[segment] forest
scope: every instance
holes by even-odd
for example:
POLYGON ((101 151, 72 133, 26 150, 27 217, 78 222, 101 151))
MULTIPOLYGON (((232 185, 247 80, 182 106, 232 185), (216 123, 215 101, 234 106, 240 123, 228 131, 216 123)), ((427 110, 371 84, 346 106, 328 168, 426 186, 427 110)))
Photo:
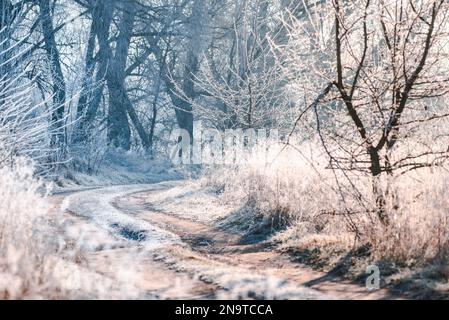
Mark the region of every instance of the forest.
POLYGON ((449 202, 446 195, 449 180, 449 1, 437 0, 0 0, 0 299, 400 299, 440 299, 449 297, 449 202))

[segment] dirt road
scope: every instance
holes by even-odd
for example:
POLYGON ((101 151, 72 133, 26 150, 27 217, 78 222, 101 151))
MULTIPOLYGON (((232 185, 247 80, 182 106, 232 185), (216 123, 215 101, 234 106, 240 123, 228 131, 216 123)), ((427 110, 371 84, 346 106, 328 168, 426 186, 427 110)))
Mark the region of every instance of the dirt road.
POLYGON ((112 278, 116 276, 117 266, 122 266, 129 271, 138 290, 137 298, 164 299, 354 299, 380 299, 388 297, 385 291, 368 292, 365 287, 350 283, 332 280, 325 274, 295 263, 286 255, 278 252, 265 243, 244 243, 240 234, 215 226, 214 212, 225 211, 221 205, 197 190, 190 190, 180 182, 165 182, 152 185, 119 186, 85 191, 65 196, 54 197, 54 202, 66 217, 64 232, 69 239, 82 238, 82 258, 90 270, 112 278))

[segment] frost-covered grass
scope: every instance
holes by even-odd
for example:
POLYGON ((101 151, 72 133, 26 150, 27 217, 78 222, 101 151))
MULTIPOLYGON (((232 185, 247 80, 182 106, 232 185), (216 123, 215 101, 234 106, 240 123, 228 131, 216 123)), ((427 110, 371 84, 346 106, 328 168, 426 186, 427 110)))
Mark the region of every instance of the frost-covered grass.
POLYGON ((231 203, 220 197, 217 197, 217 191, 212 187, 204 187, 200 181, 196 180, 186 180, 181 183, 175 185, 171 188, 152 194, 147 196, 147 202, 151 203, 151 208, 156 211, 163 211, 164 213, 208 224, 216 223, 216 221, 225 218, 239 206, 239 203, 231 203))
POLYGON ((68 241, 60 231, 64 222, 64 218, 61 213, 55 211, 46 197, 42 195, 42 183, 33 177, 33 168, 23 160, 17 160, 13 166, 1 168, 0 173, 0 299, 63 299, 86 298, 121 298, 134 297, 136 293, 133 287, 128 275, 122 274, 127 277, 121 280, 120 270, 114 270, 115 278, 109 278, 88 269, 86 265, 82 263, 83 250, 77 241, 68 241))
POLYGON ((345 254, 357 247, 369 246, 370 259, 374 261, 387 261, 406 266, 447 264, 449 225, 449 201, 446 194, 449 186, 449 174, 446 168, 440 167, 411 172, 405 175, 394 177, 389 181, 389 192, 387 208, 392 223, 387 227, 382 226, 376 217, 370 177, 348 173, 346 177, 327 168, 328 162, 316 145, 309 143, 295 148, 288 148, 267 162, 260 155, 254 154, 248 157, 246 162, 238 166, 211 168, 202 179, 203 185, 210 186, 221 193, 221 200, 228 203, 242 203, 243 207, 230 218, 228 222, 247 232, 260 232, 262 227, 267 232, 278 231, 272 239, 280 243, 280 247, 298 250, 320 250, 331 255, 345 254), (355 228, 360 235, 356 239, 355 228))
POLYGON ((41 296, 47 293, 61 291, 53 287, 57 284, 51 280, 52 274, 51 266, 46 263, 48 257, 57 251, 57 246, 45 244, 42 238, 42 229, 39 222, 44 220, 49 208, 47 203, 37 192, 40 183, 32 178, 33 170, 23 164, 18 163, 13 169, 7 168, 0 169, 0 288, 0 297, 10 299, 41 296))
POLYGON ((73 157, 72 160, 65 169, 56 176, 54 180, 54 190, 57 191, 71 190, 86 187, 98 187, 118 185, 137 184, 154 183, 162 181, 177 180, 183 178, 183 173, 180 169, 173 166, 170 161, 162 159, 155 159, 144 154, 132 151, 127 152, 120 150, 109 150, 102 154, 98 164, 94 170, 89 170, 88 160, 84 157, 82 152, 73 157))

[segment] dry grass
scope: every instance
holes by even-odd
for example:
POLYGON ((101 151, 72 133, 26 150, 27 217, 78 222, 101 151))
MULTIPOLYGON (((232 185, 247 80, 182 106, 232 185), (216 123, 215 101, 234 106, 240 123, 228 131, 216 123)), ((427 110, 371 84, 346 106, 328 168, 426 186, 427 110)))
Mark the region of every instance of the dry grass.
POLYGON ((392 223, 387 227, 382 226, 376 218, 370 176, 352 175, 345 177, 340 173, 327 169, 326 157, 321 155, 318 148, 311 143, 299 147, 286 149, 272 161, 262 161, 263 157, 256 155, 249 156, 244 164, 231 168, 216 168, 208 172, 203 180, 204 184, 213 186, 220 191, 224 202, 245 202, 245 209, 241 212, 251 213, 253 221, 284 221, 288 228, 273 239, 281 242, 281 246, 305 249, 326 248, 333 247, 332 252, 349 251, 357 247, 366 246, 370 247, 370 259, 389 261, 402 265, 411 266, 445 262, 448 245, 449 226, 448 222, 449 202, 446 193, 449 186, 449 172, 441 167, 415 171, 403 176, 392 178, 387 182, 389 192, 387 208, 392 223), (359 232, 359 238, 355 236, 355 228, 359 232))
MULTIPOLYGON (((82 261, 83 251, 81 242, 76 241, 69 243, 61 232, 64 220, 62 216, 50 212, 50 206, 45 196, 41 192, 43 185, 33 177, 33 168, 23 160, 18 160, 13 167, 5 167, 0 169, 0 299, 60 299, 95 298, 99 299, 135 297, 135 293, 129 285, 125 286, 114 278, 108 278, 88 269, 87 265, 82 261)), ((118 278, 120 270, 113 270, 118 278)), ((129 284, 128 278, 123 280, 129 284)))
POLYGON ((19 162, 13 169, 5 168, 0 169, 0 280, 0 298, 12 299, 30 297, 38 297, 49 291, 58 292, 58 288, 52 288, 54 281, 48 281, 52 273, 50 267, 46 262, 46 257, 56 252, 56 247, 48 246, 42 238, 42 228, 36 229, 40 224, 49 208, 44 199, 38 195, 37 190, 41 185, 33 179, 33 170, 19 162))

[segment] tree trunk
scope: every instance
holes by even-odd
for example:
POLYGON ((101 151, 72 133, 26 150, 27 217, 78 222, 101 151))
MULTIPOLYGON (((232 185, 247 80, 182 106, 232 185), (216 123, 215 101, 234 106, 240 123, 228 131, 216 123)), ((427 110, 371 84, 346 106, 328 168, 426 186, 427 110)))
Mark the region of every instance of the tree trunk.
POLYGON ((381 181, 382 171, 380 158, 378 150, 371 146, 368 151, 370 156, 371 166, 372 182, 373 196, 374 194, 377 210, 377 215, 382 225, 386 227, 390 223, 386 206, 386 200, 385 195, 382 190, 381 181))
POLYGON ((66 86, 61 66, 59 53, 55 39, 53 23, 50 8, 49 0, 39 0, 40 17, 41 21, 44 40, 44 45, 49 63, 53 84, 53 105, 52 122, 53 126, 52 130, 51 143, 52 147, 60 149, 64 158, 65 151, 65 136, 63 127, 64 123, 63 119, 66 100, 66 86))
MULTIPOLYGON (((2 76, 9 75, 10 71, 10 64, 6 62, 11 58, 10 41, 10 29, 12 25, 13 17, 13 6, 10 0, 0 0, 0 51, 1 55, 0 66, 0 73, 2 76)), ((5 102, 4 97, 0 97, 0 109, 5 102)), ((2 86, 6 85, 2 81, 2 86)))
POLYGON ((130 5, 122 9, 122 16, 118 26, 119 32, 118 38, 116 44, 115 54, 110 63, 107 71, 106 76, 109 93, 108 126, 108 138, 109 142, 112 146, 121 148, 125 150, 129 150, 131 146, 131 132, 128 120, 129 101, 125 86, 126 70, 126 66, 129 48, 135 21, 136 12, 134 5, 130 5))
POLYGON ((142 142, 143 146, 146 151, 149 151, 151 147, 149 137, 142 124, 139 119, 137 114, 133 107, 133 106, 126 92, 125 91, 125 96, 124 98, 126 102, 125 103, 127 110, 129 116, 133 124, 133 125, 137 132, 142 142))
POLYGON ((207 12, 206 4, 201 0, 195 0, 193 4, 192 14, 190 18, 191 22, 189 28, 191 39, 189 45, 183 72, 182 87, 182 99, 175 91, 175 86, 171 83, 167 83, 167 87, 172 101, 175 107, 175 111, 177 122, 179 127, 189 132, 191 138, 193 138, 193 109, 191 101, 192 101, 196 98, 195 87, 195 77, 199 69, 199 56, 202 50, 203 41, 202 37, 203 33, 203 25, 205 17, 205 12, 207 12))
POLYGON ((161 87, 161 80, 163 69, 164 66, 165 68, 165 60, 160 70, 160 72, 155 84, 154 89, 154 97, 152 105, 152 116, 149 135, 149 140, 150 150, 151 156, 154 156, 154 136, 157 118, 158 111, 157 106, 158 104, 161 87))
POLYGON ((112 17, 114 9, 114 1, 96 0, 92 4, 92 21, 87 50, 86 55, 86 63, 85 74, 77 108, 77 117, 79 120, 79 124, 76 129, 74 140, 75 143, 80 143, 88 140, 92 130, 94 120, 101 102, 102 95, 104 88, 104 81, 110 58, 109 51, 110 51, 108 42, 109 38, 109 31, 112 21, 112 17), (98 68, 94 77, 94 72, 96 68, 96 61, 94 57, 94 52, 97 38, 98 39, 99 49, 97 54, 98 58, 98 68))
POLYGON ((191 51, 190 51, 187 58, 187 62, 184 69, 183 82, 182 86, 184 95, 188 98, 186 99, 172 99, 176 107, 175 111, 178 124, 180 128, 186 130, 193 138, 193 108, 191 102, 196 98, 195 89, 194 78, 198 70, 199 64, 197 56, 191 51))

